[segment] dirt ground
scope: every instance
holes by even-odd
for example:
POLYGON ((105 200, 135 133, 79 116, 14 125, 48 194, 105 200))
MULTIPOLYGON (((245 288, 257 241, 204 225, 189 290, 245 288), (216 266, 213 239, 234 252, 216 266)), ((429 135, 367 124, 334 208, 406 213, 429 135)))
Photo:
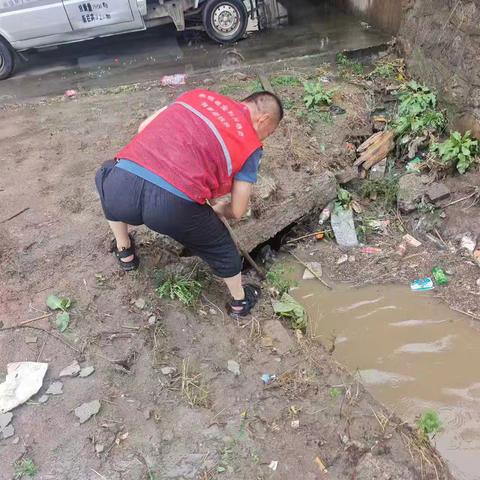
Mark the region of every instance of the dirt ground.
MULTIPOLYGON (((382 407, 319 345, 291 330, 273 315, 268 297, 253 316, 240 323, 234 322, 223 312, 227 294, 219 281, 206 273, 201 304, 190 310, 176 302, 161 300, 155 293, 157 269, 205 269, 192 258, 178 259, 178 246, 143 229, 136 229, 142 266, 136 274, 121 275, 107 249, 110 237, 94 188, 93 175, 102 161, 112 158, 148 114, 177 96, 180 90, 151 86, 81 94, 76 100, 54 99, 44 103, 5 107, 1 113, 0 147, 2 154, 0 248, 2 271, 0 303, 0 371, 5 372, 7 363, 30 360, 48 362, 49 368, 42 389, 30 402, 14 410, 15 436, 0 441, 1 479, 11 479, 18 470, 14 463, 29 458, 39 467, 35 478, 56 480, 253 479, 317 479, 394 480, 452 478, 435 450, 418 440, 412 429, 382 407), (72 323, 63 335, 57 332, 50 316, 21 327, 20 322, 48 313, 44 301, 51 292, 74 299, 72 323), (95 372, 87 378, 63 378, 63 395, 52 396, 42 405, 38 400, 62 369, 76 360, 83 366, 95 366, 95 372), (73 412, 80 404, 95 400, 102 404, 98 414, 80 426, 73 412), (260 377, 266 373, 277 375, 277 381, 265 386, 260 377), (239 376, 226 369, 230 359, 240 364, 239 376), (340 390, 338 398, 331 395, 332 386, 340 390), (29 209, 9 221, 3 221, 24 209, 29 209)), ((251 233, 269 214, 270 207, 302 198, 301 189, 312 188, 327 168, 340 171, 351 162, 345 142, 347 137, 369 135, 369 97, 360 86, 341 81, 331 72, 312 68, 301 76, 331 75, 330 84, 342 87, 335 102, 348 113, 323 119, 321 126, 311 130, 297 117, 294 102, 281 129, 266 145, 263 176, 251 213, 251 233)), ((479 268, 460 256, 424 243, 420 256, 395 260, 391 254, 398 238, 388 234, 372 238, 384 251, 379 257, 356 256, 356 264, 335 265, 340 252, 333 242, 314 243, 328 273, 341 279, 359 282, 406 280, 440 262, 453 270, 452 281, 443 296, 454 306, 478 315, 478 293, 472 280, 479 268)), ((215 81, 199 78, 184 87, 203 85, 239 97, 258 87, 255 77, 235 74, 215 81)), ((463 202, 447 210, 447 224, 458 234, 463 202)), ((302 99, 292 90, 288 97, 297 104, 302 99)), ((240 233, 249 228, 248 222, 235 226, 240 233)), ((451 239, 447 228, 442 231, 447 242, 451 239)), ((472 207, 467 214, 478 214, 478 207, 472 207)), ((312 252, 311 242, 300 247, 312 252)), ((465 182, 479 182, 470 175, 465 182)))

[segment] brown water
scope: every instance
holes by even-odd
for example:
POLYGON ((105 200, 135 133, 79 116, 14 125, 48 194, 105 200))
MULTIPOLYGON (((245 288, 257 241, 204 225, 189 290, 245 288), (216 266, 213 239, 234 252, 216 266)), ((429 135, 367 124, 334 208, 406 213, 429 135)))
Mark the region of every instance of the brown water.
POLYGON ((445 429, 433 440, 458 480, 479 480, 480 474, 480 325, 452 311, 433 297, 434 292, 412 293, 408 286, 381 286, 353 289, 346 285, 338 285, 330 292, 316 280, 299 281, 299 286, 292 291, 292 295, 305 306, 310 318, 313 335, 328 347, 336 336, 335 358, 360 376, 362 382, 376 398, 409 422, 414 423, 416 416, 428 408, 436 409, 445 429))

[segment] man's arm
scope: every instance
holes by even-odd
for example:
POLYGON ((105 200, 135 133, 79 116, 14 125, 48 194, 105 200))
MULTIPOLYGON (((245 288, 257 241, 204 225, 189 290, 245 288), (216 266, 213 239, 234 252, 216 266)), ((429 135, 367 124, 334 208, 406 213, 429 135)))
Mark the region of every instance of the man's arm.
POLYGON ((234 180, 231 195, 231 202, 219 202, 212 207, 217 214, 217 215, 225 217, 227 219, 239 219, 243 217, 248 210, 249 202, 253 187, 253 184, 245 181, 234 180))
POLYGON ((138 133, 139 133, 149 124, 161 113, 168 107, 166 106, 161 109, 157 111, 151 115, 141 123, 138 129, 138 133))

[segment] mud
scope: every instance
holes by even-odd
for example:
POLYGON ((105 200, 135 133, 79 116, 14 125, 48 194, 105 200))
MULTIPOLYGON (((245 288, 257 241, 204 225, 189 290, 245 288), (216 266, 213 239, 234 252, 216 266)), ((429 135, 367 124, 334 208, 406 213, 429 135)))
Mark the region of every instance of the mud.
POLYGON ((480 428, 478 374, 476 365, 480 359, 480 324, 449 309, 434 297, 434 292, 419 293, 410 291, 408 285, 385 285, 356 289, 344 284, 336 285, 333 291, 327 291, 317 280, 301 281, 292 294, 305 306, 309 315, 312 337, 328 347, 334 346, 334 358, 355 372, 373 395, 404 419, 413 425, 421 413, 429 408, 438 412, 444 428, 435 438, 434 443, 447 461, 457 480, 475 480, 478 476, 478 460, 480 453, 480 428))

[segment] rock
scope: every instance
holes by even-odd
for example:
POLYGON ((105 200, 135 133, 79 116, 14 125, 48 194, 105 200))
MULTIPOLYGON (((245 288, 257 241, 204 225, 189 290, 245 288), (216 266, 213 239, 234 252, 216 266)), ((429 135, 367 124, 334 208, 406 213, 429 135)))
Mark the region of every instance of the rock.
POLYGON ((49 396, 47 395, 42 395, 38 400, 39 403, 43 404, 47 402, 49 398, 49 396))
POLYGON ((337 180, 339 184, 345 184, 359 177, 359 173, 358 168, 350 167, 347 168, 341 171, 335 173, 336 180, 337 180))
POLYGON ((312 270, 318 275, 316 276, 322 277, 323 273, 322 267, 321 263, 317 262, 309 262, 305 264, 309 267, 304 270, 302 279, 305 280, 314 279, 316 278, 314 274, 310 271, 312 270))
POLYGON ((19 443, 20 439, 18 436, 16 437, 12 440, 12 444, 16 445, 17 444, 19 443))
POLYGON ((145 420, 149 420, 151 418, 153 411, 151 408, 148 408, 143 411, 143 415, 145 419, 145 420))
POLYGON ((46 392, 46 394, 51 395, 58 395, 63 394, 63 383, 59 381, 54 381, 49 387, 46 392))
POLYGON ((387 164, 387 159, 385 158, 375 165, 370 169, 369 178, 373 180, 377 179, 381 179, 384 178, 387 164))
POLYGON ((348 260, 348 256, 349 255, 345 254, 341 256, 340 256, 336 263, 337 265, 341 265, 347 262, 348 260))
POLYGON ((7 375, 5 381, 0 386, 0 413, 5 413, 24 403, 39 391, 42 386, 44 377, 48 367, 48 363, 30 362, 18 362, 16 363, 11 363, 7 365, 7 375))
POLYGON ((240 366, 236 361, 232 360, 228 360, 227 365, 227 369, 231 372, 236 376, 240 375, 240 366))
POLYGON ((82 367, 79 373, 79 377, 80 377, 84 378, 90 376, 93 372, 94 374, 95 368, 92 366, 82 367))
POLYGON ((462 236, 461 241, 461 247, 471 253, 475 251, 476 246, 476 242, 473 236, 469 231, 462 236))
POLYGON ((78 417, 80 424, 82 424, 89 420, 92 416, 97 414, 100 410, 101 404, 99 400, 95 400, 90 402, 84 403, 75 409, 74 413, 78 417))
POLYGON ((9 412, 10 413, 6 413, 0 414, 0 431, 4 429, 7 425, 8 426, 11 421, 13 417, 13 414, 9 412))
POLYGON ((37 343, 38 337, 34 336, 29 336, 25 337, 25 343, 29 344, 33 344, 37 343))
POLYGON ((176 368, 174 367, 169 366, 165 367, 162 367, 161 370, 162 374, 167 375, 171 375, 175 373, 176 372, 176 368))
POLYGON ((154 325, 156 322, 156 317, 155 315, 151 315, 148 319, 148 324, 150 325, 154 325))
POLYGON ((414 248, 417 248, 421 246, 423 244, 415 238, 409 234, 405 234, 402 238, 405 243, 414 248))
POLYGON ((4 440, 13 436, 15 432, 13 425, 8 425, 1 431, 3 438, 4 440))
POLYGON ((292 420, 291 423, 291 427, 294 429, 298 429, 299 427, 299 420, 292 420))
POLYGON ((274 343, 272 338, 268 336, 265 336, 261 338, 261 343, 262 347, 273 347, 274 343))
POLYGON ((146 304, 146 302, 144 298, 139 298, 134 301, 134 305, 141 310, 145 308, 146 304))
POLYGON ((78 361, 75 360, 73 363, 62 370, 59 375, 60 378, 65 377, 73 377, 78 375, 81 369, 80 365, 79 365, 78 361))
POLYGON ((276 319, 268 320, 263 324, 263 331, 265 335, 273 339, 273 343, 278 353, 282 355, 287 353, 293 347, 294 343, 292 338, 286 329, 280 321, 276 319))
POLYGON ((398 207, 402 213, 410 213, 416 210, 417 204, 422 198, 425 192, 425 186, 423 182, 422 177, 414 173, 410 173, 402 176, 399 181, 397 200, 398 207))
POLYGON ((406 466, 398 464, 383 456, 374 456, 369 452, 364 455, 358 463, 353 476, 356 480, 414 480, 414 478, 406 466))
POLYGON ((104 451, 105 447, 103 444, 97 443, 95 445, 95 452, 98 454, 102 453, 104 451))
POLYGON ((356 261, 356 257, 353 255, 349 255, 348 258, 348 262, 353 263, 356 261))
POLYGON ((203 84, 206 85, 211 85, 215 83, 215 80, 212 78, 206 78, 203 80, 203 84))
POLYGON ((427 190, 427 195, 431 202, 435 203, 444 199, 448 198, 450 195, 450 189, 444 184, 435 182, 430 185, 427 190))

